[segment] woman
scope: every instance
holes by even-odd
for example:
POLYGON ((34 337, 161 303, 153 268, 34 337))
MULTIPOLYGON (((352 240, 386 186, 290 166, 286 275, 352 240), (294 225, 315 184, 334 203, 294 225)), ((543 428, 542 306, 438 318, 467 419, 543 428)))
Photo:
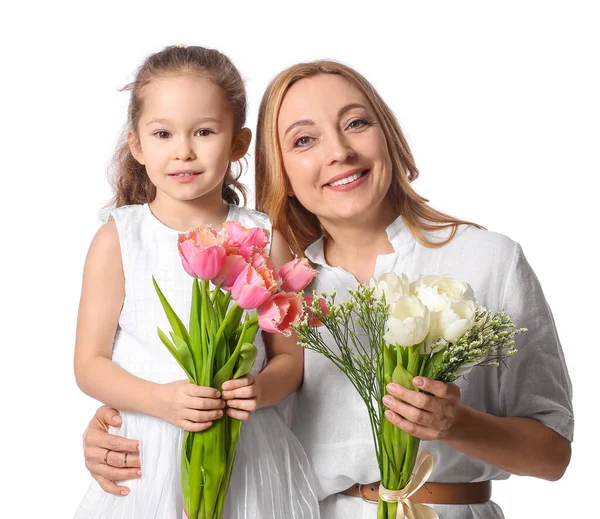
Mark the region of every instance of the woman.
MULTIPOLYGON (((266 212, 297 254, 304 252, 320 271, 314 285, 316 292, 336 290, 341 300, 356 283, 392 271, 414 278, 421 274, 450 274, 470 282, 480 303, 491 309, 508 311, 518 325, 530 329, 517 344, 520 353, 505 366, 475 370, 455 384, 414 379, 430 396, 393 387, 389 390, 396 398, 386 402, 393 424, 423 440, 422 447, 433 453, 435 463, 430 494, 416 496, 420 501, 433 503, 441 518, 503 518, 500 508, 489 500, 489 479, 505 479, 512 473, 554 480, 560 478, 569 463, 573 426, 570 382, 551 314, 540 286, 519 245, 505 237, 434 211, 409 186, 419 173, 394 115, 369 83, 352 69, 330 61, 296 65, 280 73, 267 89, 261 105, 257 135, 256 193, 257 208, 266 212)), ((378 472, 366 408, 350 384, 328 360, 306 351, 304 381, 292 414, 294 430, 305 448, 317 476, 322 518, 333 519, 376 518, 376 506, 358 498, 353 485, 376 483, 378 472)), ((89 454, 100 449, 132 449, 135 443, 109 437, 102 429, 116 411, 102 408, 91 425, 85 439, 89 454)), ((108 479, 126 478, 128 473, 97 463, 87 465, 106 490, 118 490, 108 479)))

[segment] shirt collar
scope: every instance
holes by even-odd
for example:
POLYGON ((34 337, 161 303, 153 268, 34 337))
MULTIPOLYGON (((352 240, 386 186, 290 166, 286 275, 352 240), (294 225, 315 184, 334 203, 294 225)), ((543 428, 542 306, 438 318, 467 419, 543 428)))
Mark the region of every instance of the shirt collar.
MULTIPOLYGON (((402 217, 398 216, 386 229, 386 232, 395 252, 397 252, 405 249, 409 242, 413 239, 411 234, 402 217)), ((327 266, 324 253, 324 238, 322 236, 305 249, 305 255, 313 264, 318 265, 327 266)))

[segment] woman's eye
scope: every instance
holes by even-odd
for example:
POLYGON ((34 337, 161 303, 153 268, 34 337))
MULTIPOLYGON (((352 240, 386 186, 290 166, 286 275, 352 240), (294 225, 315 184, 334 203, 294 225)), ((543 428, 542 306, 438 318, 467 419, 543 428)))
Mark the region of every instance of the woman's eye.
POLYGON ((168 138, 169 134, 167 131, 161 131, 163 130, 155 132, 155 134, 158 138, 163 139, 168 138))
POLYGON ((196 132, 197 137, 198 136, 205 137, 213 133, 211 130, 205 129, 201 129, 196 132))
POLYGON ((294 145, 296 147, 304 147, 310 144, 312 140, 312 138, 307 136, 303 136, 295 140, 294 145))
POLYGON ((348 129, 355 129, 370 125, 368 121, 364 119, 357 119, 352 121, 348 124, 348 129))

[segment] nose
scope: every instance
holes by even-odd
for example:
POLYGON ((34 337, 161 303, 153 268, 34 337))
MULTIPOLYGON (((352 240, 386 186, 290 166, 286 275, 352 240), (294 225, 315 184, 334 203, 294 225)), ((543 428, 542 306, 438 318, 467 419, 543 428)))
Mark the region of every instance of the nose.
POLYGON ((190 160, 194 160, 196 157, 193 147, 190 142, 188 138, 184 137, 176 140, 175 141, 173 153, 176 159, 186 161, 190 160))
POLYGON ((339 131, 333 131, 327 138, 327 164, 330 165, 336 162, 343 162, 355 156, 355 152, 345 135, 339 131))

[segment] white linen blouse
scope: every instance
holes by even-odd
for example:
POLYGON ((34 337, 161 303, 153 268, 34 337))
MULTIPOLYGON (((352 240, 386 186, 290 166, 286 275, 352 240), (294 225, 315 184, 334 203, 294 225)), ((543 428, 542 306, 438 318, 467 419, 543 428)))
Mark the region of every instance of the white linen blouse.
MULTIPOLYGON (((463 404, 497 416, 531 417, 538 420, 572 442, 573 434, 572 388, 553 318, 537 278, 527 261, 519 244, 502 235, 470 226, 461 226, 453 240, 440 248, 429 248, 417 243, 400 216, 386 230, 395 252, 378 256, 374 273, 375 278, 386 272, 405 273, 411 281, 423 275, 451 275, 464 280, 472 286, 477 301, 489 309, 509 312, 518 326, 529 330, 516 338, 518 354, 497 368, 479 367, 455 382, 461 388, 463 404)), ((346 377, 327 358, 305 350, 304 384, 296 396, 292 414, 292 428, 302 443, 315 470, 322 517, 326 519, 375 519, 376 507, 356 498, 336 494, 357 482, 365 484, 380 480, 370 425, 365 405, 346 377)), ((422 441, 420 447, 433 453, 435 465, 430 482, 472 482, 508 478, 511 474, 468 456, 440 441, 422 441)), ((331 267, 325 262, 322 237, 306 249, 305 255, 317 266, 318 274, 310 288, 317 293, 337 291, 337 301, 346 300, 349 288, 357 287, 357 279, 341 267, 331 267)), ((481 505, 446 505, 434 507, 443 519, 502 518, 502 512, 494 502, 481 505)), ((448 230, 428 235, 438 240, 446 237, 448 230)))

